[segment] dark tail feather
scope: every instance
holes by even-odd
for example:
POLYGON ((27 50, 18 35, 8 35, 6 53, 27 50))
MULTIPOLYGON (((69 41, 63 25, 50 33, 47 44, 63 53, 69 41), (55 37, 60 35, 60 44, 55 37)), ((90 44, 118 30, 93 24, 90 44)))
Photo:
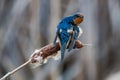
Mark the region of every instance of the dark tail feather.
POLYGON ((66 48, 66 43, 62 45, 61 48, 61 61, 63 61, 66 48))
POLYGON ((74 40, 75 34, 73 34, 70 45, 68 49, 68 52, 72 50, 74 46, 75 42, 75 38, 74 40))
POLYGON ((57 37, 57 33, 54 39, 53 44, 54 45, 56 45, 57 37))
POLYGON ((61 52, 61 61, 63 61, 64 57, 64 52, 61 52))
POLYGON ((72 50, 74 46, 75 42, 75 40, 73 40, 70 45, 68 49, 68 52, 72 50))

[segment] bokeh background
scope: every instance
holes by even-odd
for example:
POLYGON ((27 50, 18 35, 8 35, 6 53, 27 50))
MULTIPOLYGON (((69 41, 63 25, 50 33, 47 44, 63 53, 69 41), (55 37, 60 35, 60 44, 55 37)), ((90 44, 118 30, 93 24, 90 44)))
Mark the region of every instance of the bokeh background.
POLYGON ((84 22, 80 24, 80 25, 83 30, 84 31, 82 36, 80 37, 80 41, 83 43, 88 43, 93 45, 91 46, 85 46, 82 48, 78 50, 74 50, 69 53, 66 53, 66 57, 63 63, 58 62, 60 61, 55 61, 52 59, 49 60, 48 63, 41 66, 37 68, 33 69, 30 65, 19 71, 7 79, 8 80, 120 80, 120 0, 0 0, 0 77, 1 77, 7 73, 7 72, 12 70, 20 65, 26 61, 34 51, 36 49, 38 49, 50 43, 54 40, 55 33, 55 29, 61 18, 74 14, 77 12, 79 12, 83 13, 85 17, 84 22))

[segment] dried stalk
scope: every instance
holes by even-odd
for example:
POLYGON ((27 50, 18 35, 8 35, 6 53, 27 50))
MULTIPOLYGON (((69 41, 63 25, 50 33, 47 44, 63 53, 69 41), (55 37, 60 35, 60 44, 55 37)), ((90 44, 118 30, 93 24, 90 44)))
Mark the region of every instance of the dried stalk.
MULTIPOLYGON (((37 57, 41 57, 42 58, 42 62, 43 61, 49 57, 50 56, 54 56, 59 53, 57 53, 60 49, 60 43, 59 45, 58 41, 54 47, 52 44, 49 44, 36 51, 31 55, 30 59, 23 64, 18 67, 10 72, 9 72, 0 79, 0 80, 4 80, 9 77, 9 76, 13 74, 24 67, 30 63, 36 63, 36 59, 37 57)), ((76 41, 74 46, 74 50, 76 47, 78 49, 83 47, 84 46, 80 41, 76 41)), ((68 44, 68 46, 67 49, 69 46, 68 44)))
POLYGON ((30 59, 23 64, 18 67, 10 72, 9 72, 0 79, 0 80, 4 80, 8 77, 13 74, 27 65, 31 62, 31 59, 30 59))

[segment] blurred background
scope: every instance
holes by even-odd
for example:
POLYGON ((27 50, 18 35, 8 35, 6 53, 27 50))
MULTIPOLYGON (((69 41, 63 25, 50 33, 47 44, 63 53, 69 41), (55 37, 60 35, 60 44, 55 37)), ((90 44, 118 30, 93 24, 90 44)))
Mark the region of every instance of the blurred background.
POLYGON ((60 64, 59 61, 55 61, 52 59, 49 60, 48 63, 32 70, 31 66, 27 66, 10 77, 6 80, 120 80, 120 44, 120 0, 0 0, 0 77, 1 77, 7 73, 7 72, 12 70, 25 62, 30 56, 34 51, 36 49, 38 49, 52 42, 54 39, 56 27, 59 22, 63 17, 71 15, 77 13, 75 12, 80 12, 84 14, 85 18, 83 23, 79 24, 83 30, 84 31, 82 36, 80 37, 80 41, 83 43, 88 43, 93 45, 91 46, 85 46, 82 48, 78 50, 74 50, 68 53, 66 53, 66 57, 63 63, 60 64))

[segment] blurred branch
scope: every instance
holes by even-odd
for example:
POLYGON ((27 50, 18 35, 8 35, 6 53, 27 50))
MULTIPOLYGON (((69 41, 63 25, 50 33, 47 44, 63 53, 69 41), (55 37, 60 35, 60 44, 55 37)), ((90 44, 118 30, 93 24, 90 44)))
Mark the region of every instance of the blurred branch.
MULTIPOLYGON (((58 41, 54 47, 52 44, 49 44, 45 46, 38 50, 37 49, 37 53, 35 49, 35 51, 31 56, 28 61, 27 61, 23 64, 18 67, 10 72, 9 72, 0 79, 0 80, 4 80, 8 77, 21 69, 27 65, 32 62, 33 63, 40 62, 36 60, 38 59, 35 59, 41 57, 42 61, 43 61, 49 57, 54 55, 54 56, 59 53, 57 53, 60 49, 60 43, 59 45, 58 41)), ((82 48, 83 46, 81 42, 80 41, 76 41, 74 47, 75 48, 82 48)), ((69 45, 68 46, 69 48, 69 45)), ((42 62, 41 61, 41 63, 42 63, 42 62)))
POLYGON ((13 74, 27 65, 31 62, 31 59, 30 59, 23 64, 18 67, 10 72, 9 72, 0 79, 0 80, 4 80, 8 77, 13 74))

